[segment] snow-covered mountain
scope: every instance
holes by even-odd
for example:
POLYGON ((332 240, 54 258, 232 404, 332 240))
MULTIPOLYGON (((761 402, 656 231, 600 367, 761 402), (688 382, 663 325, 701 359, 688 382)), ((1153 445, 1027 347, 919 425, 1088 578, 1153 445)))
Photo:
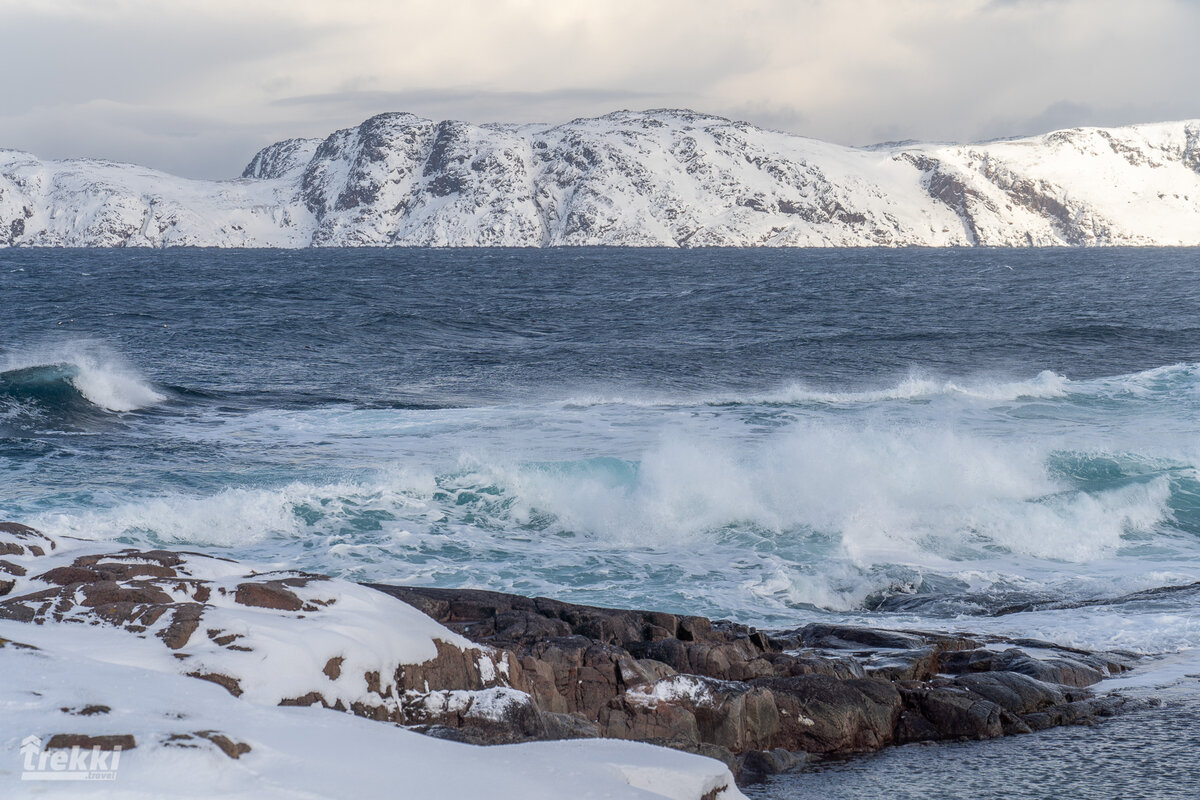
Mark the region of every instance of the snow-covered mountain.
POLYGON ((0 246, 158 246, 285 247, 328 246, 540 246, 569 245, 698 246, 1200 245, 1200 121, 1065 130, 1029 138, 965 145, 902 143, 854 149, 685 110, 616 113, 554 126, 435 122, 404 113, 383 114, 321 140, 291 139, 269 146, 256 155, 238 180, 193 181, 136 166, 93 160, 44 161, 24 153, 0 150, 0 246))

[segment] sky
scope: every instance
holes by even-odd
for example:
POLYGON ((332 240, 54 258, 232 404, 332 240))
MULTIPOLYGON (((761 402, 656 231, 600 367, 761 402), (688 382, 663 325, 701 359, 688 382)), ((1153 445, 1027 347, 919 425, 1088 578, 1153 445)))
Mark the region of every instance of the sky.
POLYGON ((44 158, 95 157, 138 163, 194 178, 234 178, 259 148, 286 137, 322 137, 387 110, 475 122, 561 122, 620 109, 690 108, 852 146, 904 139, 967 141, 1039 133, 1064 127, 1200 118, 1200 0, 565 0, 0 0, 0 148, 26 150, 44 158))

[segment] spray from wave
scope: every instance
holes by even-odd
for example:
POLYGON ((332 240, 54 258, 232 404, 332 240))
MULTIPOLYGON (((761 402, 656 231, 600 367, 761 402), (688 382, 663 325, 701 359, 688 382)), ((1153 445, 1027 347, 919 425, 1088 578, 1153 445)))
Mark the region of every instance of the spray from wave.
POLYGON ((465 456, 449 470, 391 469, 342 480, 225 489, 213 494, 168 493, 72 514, 33 515, 30 521, 50 532, 140 542, 247 548, 256 556, 362 579, 477 585, 484 575, 489 586, 593 600, 616 595, 702 604, 711 611, 742 616, 799 607, 847 610, 871 605, 892 592, 1017 592, 1030 596, 1115 594, 1144 587, 1145 565, 1121 554, 1147 545, 1160 551, 1150 561, 1169 563, 1171 547, 1196 548, 1179 538, 1175 515, 1200 513, 1183 507, 1199 487, 1187 466, 1112 453, 1064 452, 1053 442, 1016 442, 923 427, 885 429, 825 423, 796 425, 762 440, 732 441, 681 431, 646 449, 637 459, 598 457, 542 462, 516 462, 497 457, 465 456), (597 586, 609 594, 586 595, 597 586))
POLYGON ((808 403, 851 404, 870 403, 891 400, 916 400, 942 396, 958 397, 995 402, 1008 402, 1025 399, 1061 398, 1066 396, 1071 383, 1066 377, 1045 369, 1032 379, 1015 381, 978 379, 972 380, 941 379, 918 372, 911 373, 894 386, 878 389, 853 392, 832 392, 815 390, 800 384, 792 384, 778 391, 753 398, 757 402, 768 404, 797 404, 808 403))
POLYGON ((0 364, 0 395, 13 403, 33 403, 40 406, 60 407, 78 398, 98 409, 110 412, 128 412, 166 401, 166 396, 158 391, 121 357, 102 345, 90 342, 74 342, 69 344, 8 354, 0 364))
POLYGON ((805 383, 790 383, 769 392, 741 394, 718 394, 688 398, 647 396, 597 395, 575 397, 566 402, 567 407, 586 407, 596 405, 626 405, 647 407, 764 405, 768 406, 817 405, 859 405, 891 401, 921 401, 941 397, 994 402, 1010 402, 1018 400, 1060 398, 1067 396, 1074 384, 1067 377, 1046 369, 1032 379, 1010 380, 980 377, 963 379, 938 377, 920 370, 914 370, 895 383, 877 388, 854 391, 834 391, 820 389, 805 383))

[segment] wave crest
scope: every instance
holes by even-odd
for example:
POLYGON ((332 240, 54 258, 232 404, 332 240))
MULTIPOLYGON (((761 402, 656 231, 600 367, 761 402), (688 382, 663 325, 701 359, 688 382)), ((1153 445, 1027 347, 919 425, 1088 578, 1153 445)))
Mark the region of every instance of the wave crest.
POLYGON ((31 522, 52 533, 130 541, 250 548, 252 555, 361 579, 470 584, 483 574, 514 591, 570 595, 589 602, 624 594, 629 602, 677 597, 719 614, 805 607, 851 610, 892 586, 919 586, 943 576, 974 592, 1009 583, 1035 597, 1051 595, 1080 564, 1110 575, 1101 582, 1125 586, 1124 552, 1149 546, 1165 562, 1175 550, 1195 552, 1195 542, 1178 536, 1175 517, 1193 514, 1185 506, 1198 486, 1176 463, 1148 464, 1116 454, 1062 453, 1047 443, 998 441, 946 431, 883 431, 843 426, 802 425, 769 440, 739 443, 693 436, 671 438, 631 459, 604 457, 537 463, 465 457, 454 468, 431 471, 388 470, 330 483, 314 482, 227 489, 208 495, 166 494, 72 515, 33 515, 31 522))
POLYGON ((794 382, 775 390, 760 393, 715 395, 680 398, 593 395, 578 397, 566 401, 567 407, 586 407, 600 405, 625 405, 641 407, 726 406, 758 405, 775 406, 808 405, 855 405, 891 401, 924 400, 942 396, 997 402, 1008 402, 1025 399, 1045 399, 1066 397, 1073 384, 1068 378, 1049 370, 1044 370, 1029 380, 965 379, 938 378, 915 370, 893 385, 880 388, 854 391, 835 391, 818 389, 804 383, 794 382))
POLYGON ((0 395, 16 401, 33 402, 43 405, 60 406, 71 401, 73 393, 94 407, 111 412, 130 412, 165 401, 167 397, 158 391, 120 357, 104 348, 86 343, 76 343, 68 346, 9 356, 0 372, 0 395))

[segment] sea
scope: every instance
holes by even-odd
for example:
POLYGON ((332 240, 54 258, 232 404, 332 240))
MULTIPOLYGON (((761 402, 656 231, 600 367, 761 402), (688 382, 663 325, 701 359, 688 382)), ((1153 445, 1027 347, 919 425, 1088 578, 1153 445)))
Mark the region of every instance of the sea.
POLYGON ((572 249, 0 250, 0 516, 60 535, 200 551, 363 581, 500 590, 598 605, 651 608, 786 629, 817 620, 1029 637, 1144 656, 1128 690, 1165 691, 1166 705, 1101 725, 982 743, 895 748, 881 755, 815 765, 756 789, 760 796, 898 798, 895 780, 936 775, 942 797, 1195 797, 1200 771, 1163 754, 1200 746, 1200 251, 1189 249, 572 249), (1104 764, 1139 787, 1160 786, 1148 795, 1105 789, 1104 764), (1071 772, 1065 752, 1088 753, 1071 772))

